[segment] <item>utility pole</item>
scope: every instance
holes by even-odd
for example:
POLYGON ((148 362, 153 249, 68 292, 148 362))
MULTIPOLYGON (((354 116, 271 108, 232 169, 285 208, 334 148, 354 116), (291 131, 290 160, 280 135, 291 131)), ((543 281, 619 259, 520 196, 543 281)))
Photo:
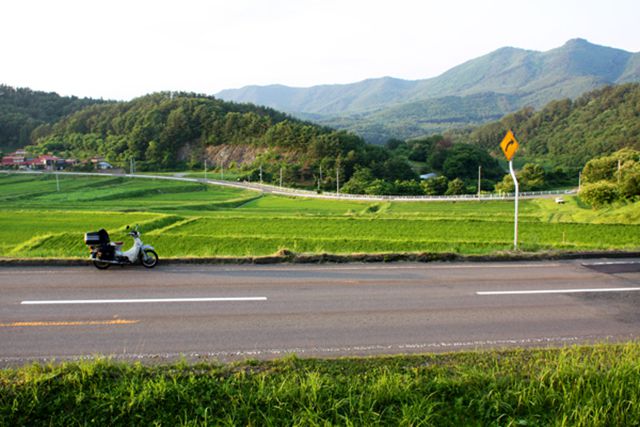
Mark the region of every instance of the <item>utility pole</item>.
POLYGON ((320 192, 321 188, 322 178, 322 165, 320 165, 319 172, 318 188, 318 192, 320 192))
POLYGON ((280 175, 279 179, 280 187, 284 186, 283 185, 283 169, 281 165, 280 170, 280 175))
POLYGON ((262 165, 261 163, 259 171, 260 177, 260 184, 264 183, 263 182, 262 166, 262 165))
POLYGON ((336 168, 336 193, 339 194, 340 181, 339 180, 339 168, 336 168))
POLYGON ((206 182, 207 179, 207 161, 208 160, 204 159, 204 178, 206 182))
POLYGON ((617 178, 618 184, 620 184, 620 179, 621 175, 620 170, 621 172, 621 161, 622 160, 618 159, 617 168, 617 173, 618 177, 617 178))
POLYGON ((57 192, 60 192, 59 177, 57 172, 55 173, 56 181, 57 192))
POLYGON ((578 182, 578 192, 580 192, 581 188, 581 171, 579 171, 578 182))
POLYGON ((481 194, 481 165, 479 165, 478 172, 478 198, 480 198, 481 194))

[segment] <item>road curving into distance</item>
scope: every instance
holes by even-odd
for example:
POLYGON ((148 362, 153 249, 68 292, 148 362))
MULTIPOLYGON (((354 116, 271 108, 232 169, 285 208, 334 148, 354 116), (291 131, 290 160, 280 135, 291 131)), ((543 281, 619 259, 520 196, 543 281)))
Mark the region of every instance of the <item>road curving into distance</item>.
POLYGON ((164 361, 180 358, 229 360, 250 358, 267 359, 294 353, 302 357, 329 357, 452 351, 464 349, 560 345, 637 339, 640 333, 640 259, 486 263, 445 263, 232 265, 161 265, 152 271, 137 267, 114 268, 101 272, 89 266, 45 267, 0 267, 0 365, 7 366, 54 359, 62 360, 104 355, 123 360, 164 361))

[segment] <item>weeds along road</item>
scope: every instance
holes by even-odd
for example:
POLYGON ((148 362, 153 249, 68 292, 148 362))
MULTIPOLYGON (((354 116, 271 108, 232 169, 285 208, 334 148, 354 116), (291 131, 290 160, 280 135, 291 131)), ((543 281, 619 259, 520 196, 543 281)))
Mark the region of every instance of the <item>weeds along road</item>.
POLYGON ((192 265, 160 265, 152 271, 137 267, 114 267, 103 272, 90 267, 0 267, 0 363, 4 366, 51 358, 58 360, 105 354, 117 359, 161 361, 184 356, 188 359, 210 358, 222 360, 279 357, 289 354, 326 357, 427 352, 489 347, 562 345, 596 341, 636 339, 640 334, 640 259, 608 261, 584 260, 553 262, 309 265, 238 266, 192 265))

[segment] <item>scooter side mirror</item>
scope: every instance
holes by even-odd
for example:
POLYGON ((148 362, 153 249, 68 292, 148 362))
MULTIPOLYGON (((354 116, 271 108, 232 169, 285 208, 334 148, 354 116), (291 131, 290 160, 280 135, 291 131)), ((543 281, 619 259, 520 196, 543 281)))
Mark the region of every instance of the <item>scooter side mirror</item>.
POLYGON ((126 230, 129 230, 130 226, 128 224, 126 227, 126 230))

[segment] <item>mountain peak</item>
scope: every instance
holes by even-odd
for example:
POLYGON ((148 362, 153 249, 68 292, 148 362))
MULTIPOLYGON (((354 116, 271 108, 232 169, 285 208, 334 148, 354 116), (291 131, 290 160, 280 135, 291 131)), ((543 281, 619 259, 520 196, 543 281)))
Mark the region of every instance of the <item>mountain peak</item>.
POLYGON ((564 47, 589 46, 594 45, 587 40, 582 38, 574 38, 569 40, 564 44, 564 47))

